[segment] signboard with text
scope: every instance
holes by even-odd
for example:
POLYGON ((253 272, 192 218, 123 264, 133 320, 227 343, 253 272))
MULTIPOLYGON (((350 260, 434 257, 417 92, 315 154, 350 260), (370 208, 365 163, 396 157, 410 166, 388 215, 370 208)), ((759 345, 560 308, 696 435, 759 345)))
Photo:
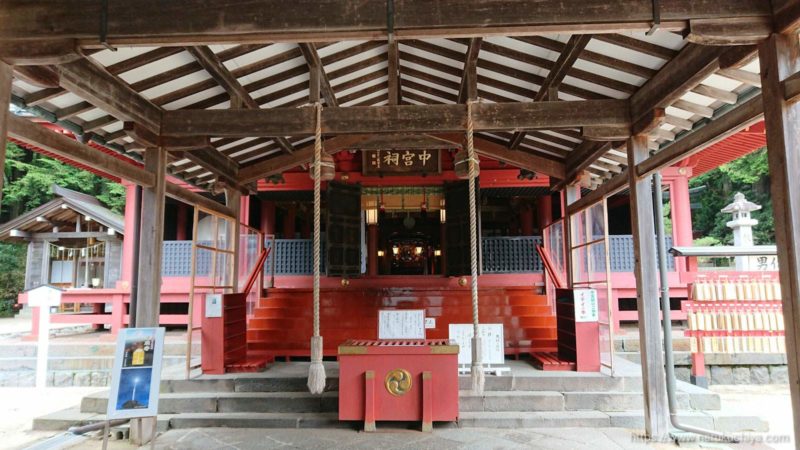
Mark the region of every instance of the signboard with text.
POLYGON ((408 175, 439 174, 441 169, 440 164, 440 151, 429 149, 395 149, 391 150, 376 150, 362 151, 363 159, 362 171, 364 175, 378 175, 385 174, 408 175))

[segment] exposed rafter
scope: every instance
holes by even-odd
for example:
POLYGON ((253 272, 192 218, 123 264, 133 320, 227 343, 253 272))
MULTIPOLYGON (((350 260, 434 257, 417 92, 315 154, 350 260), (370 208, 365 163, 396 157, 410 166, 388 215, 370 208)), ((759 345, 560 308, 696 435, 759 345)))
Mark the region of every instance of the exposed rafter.
MULTIPOLYGON (((591 35, 574 35, 569 40, 550 70, 544 81, 535 95, 533 101, 538 102, 546 100, 557 101, 557 90, 571 68, 591 39, 591 35)), ((511 149, 518 147, 525 135, 525 131, 517 131, 510 140, 508 147, 511 149)))
POLYGON ((339 106, 335 93, 331 85, 330 81, 321 61, 315 46, 313 43, 298 43, 299 46, 309 68, 309 73, 318 71, 320 75, 319 83, 320 83, 321 94, 324 99, 327 106, 331 107, 335 107, 339 106))
POLYGON ((482 38, 477 37, 470 39, 465 56, 463 72, 460 84, 457 103, 464 103, 469 99, 473 99, 477 97, 477 62, 482 42, 482 38), (469 91, 474 90, 474 92, 469 91))

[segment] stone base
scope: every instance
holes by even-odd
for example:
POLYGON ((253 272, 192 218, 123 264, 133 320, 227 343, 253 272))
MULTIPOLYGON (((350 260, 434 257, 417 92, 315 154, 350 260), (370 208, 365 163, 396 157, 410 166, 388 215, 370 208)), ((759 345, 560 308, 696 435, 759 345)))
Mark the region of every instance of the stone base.
POLYGON ((709 385, 708 378, 704 376, 700 376, 690 375, 690 382, 694 385, 707 389, 709 385))

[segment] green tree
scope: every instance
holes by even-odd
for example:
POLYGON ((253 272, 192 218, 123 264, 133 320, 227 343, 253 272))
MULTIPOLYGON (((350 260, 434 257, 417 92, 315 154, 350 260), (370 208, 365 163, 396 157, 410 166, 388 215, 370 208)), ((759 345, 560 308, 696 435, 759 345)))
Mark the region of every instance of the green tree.
MULTIPOLYGON (((3 173, 5 181, 3 189, 2 209, 0 209, 0 222, 8 221, 49 201, 53 198, 51 186, 55 184, 94 196, 112 210, 119 213, 124 212, 125 190, 123 186, 88 172, 34 152, 29 151, 9 142, 6 147, 7 157, 3 173)), ((26 257, 26 246, 21 244, 0 243, 0 317, 10 315, 18 294, 24 287, 24 281, 26 257)))
POLYGON ((0 243, 0 317, 8 317, 13 315, 14 311, 13 307, 16 302, 18 293, 23 290, 24 284, 26 253, 26 246, 18 244, 0 243))
POLYGON ((6 221, 45 203, 53 198, 51 186, 55 184, 94 196, 112 210, 121 214, 124 210, 125 188, 121 185, 56 160, 22 148, 12 143, 7 143, 7 158, 4 173, 6 181, 4 187, 2 209, 0 213, 1 221, 6 221))
POLYGON ((690 187, 705 187, 700 193, 693 197, 693 203, 699 203, 699 207, 693 209, 693 229, 702 237, 710 237, 725 245, 732 245, 733 237, 732 230, 725 225, 732 217, 728 214, 723 214, 719 211, 732 202, 736 192, 741 192, 751 201, 762 206, 761 210, 755 212, 751 215, 760 222, 753 230, 755 244, 771 244, 775 242, 774 231, 774 223, 769 185, 769 174, 766 147, 719 167, 691 180, 690 187))

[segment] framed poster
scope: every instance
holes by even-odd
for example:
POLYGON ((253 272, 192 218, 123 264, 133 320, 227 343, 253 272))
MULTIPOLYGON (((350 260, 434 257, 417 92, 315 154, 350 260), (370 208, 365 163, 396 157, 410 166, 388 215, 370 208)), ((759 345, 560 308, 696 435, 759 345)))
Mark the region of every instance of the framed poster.
POLYGON ((425 310, 379 310, 379 328, 378 339, 425 339, 425 310))
POLYGON ((157 415, 163 351, 165 332, 165 328, 127 328, 121 330, 118 336, 107 411, 107 419, 120 419, 146 417, 152 417, 157 415))

